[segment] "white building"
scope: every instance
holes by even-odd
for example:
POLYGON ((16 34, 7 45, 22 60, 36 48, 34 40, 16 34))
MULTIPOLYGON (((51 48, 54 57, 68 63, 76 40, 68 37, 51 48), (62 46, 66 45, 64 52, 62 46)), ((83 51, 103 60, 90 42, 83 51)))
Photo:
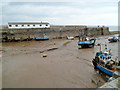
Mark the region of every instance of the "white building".
POLYGON ((28 28, 50 28, 50 24, 46 22, 9 22, 8 24, 8 28, 13 29, 22 29, 25 28, 23 29, 28 28))

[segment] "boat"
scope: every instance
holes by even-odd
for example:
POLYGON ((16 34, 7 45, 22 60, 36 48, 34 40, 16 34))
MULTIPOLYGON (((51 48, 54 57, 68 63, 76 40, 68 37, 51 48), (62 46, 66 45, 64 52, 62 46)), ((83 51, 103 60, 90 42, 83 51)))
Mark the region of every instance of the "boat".
POLYGON ((98 73, 102 73, 110 77, 113 77, 113 74, 114 76, 117 71, 117 68, 120 67, 120 61, 116 60, 118 59, 113 60, 112 58, 112 54, 111 54, 110 50, 107 51, 105 51, 101 52, 103 51, 97 52, 96 53, 95 57, 92 61, 93 65, 94 65, 94 69, 98 71, 100 72, 98 73))
POLYGON ((49 37, 45 36, 43 37, 35 37, 36 42, 37 41, 44 40, 49 40, 49 37))
POLYGON ((81 42, 79 39, 78 44, 78 49, 83 48, 92 48, 95 44, 96 39, 92 39, 86 38, 83 40, 83 38, 81 42))
POLYGON ((74 37, 70 36, 67 36, 67 39, 70 40, 74 40, 74 37))
POLYGON ((119 41, 119 38, 118 38, 114 36, 115 37, 111 37, 107 40, 110 42, 115 42, 119 41))
POLYGON ((5 51, 5 49, 0 49, 0 51, 5 51))
POLYGON ((104 73, 111 77, 113 76, 114 70, 110 70, 104 67, 96 62, 95 61, 94 59, 93 61, 92 61, 95 69, 99 69, 99 71, 104 73))

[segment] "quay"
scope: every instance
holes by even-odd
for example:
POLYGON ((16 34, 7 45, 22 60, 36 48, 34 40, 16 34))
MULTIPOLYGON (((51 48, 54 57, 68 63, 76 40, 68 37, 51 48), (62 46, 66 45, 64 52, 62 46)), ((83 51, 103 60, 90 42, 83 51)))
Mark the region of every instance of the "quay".
POLYGON ((0 41, 4 42, 19 41, 28 41, 32 40, 37 37, 43 37, 44 35, 49 37, 49 39, 68 38, 66 37, 70 37, 68 36, 76 37, 85 35, 87 36, 104 35, 108 35, 110 34, 109 29, 109 27, 103 26, 94 26, 78 25, 51 25, 50 23, 46 22, 38 22, 34 23, 28 22, 24 23, 26 22, 9 22, 8 25, 4 26, 3 25, 1 29, 0 27, 0 33, 2 37, 1 36, 0 41))
POLYGON ((116 79, 106 83, 99 88, 120 88, 120 77, 116 79))

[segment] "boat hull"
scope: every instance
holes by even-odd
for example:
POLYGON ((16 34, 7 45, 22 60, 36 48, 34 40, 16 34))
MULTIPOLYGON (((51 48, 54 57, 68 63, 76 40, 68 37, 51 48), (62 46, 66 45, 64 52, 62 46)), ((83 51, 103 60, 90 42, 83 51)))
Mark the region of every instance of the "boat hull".
POLYGON ((36 37, 35 40, 38 41, 45 40, 49 40, 49 38, 47 36, 46 38, 42 37, 36 37))
POLYGON ((113 39, 108 39, 109 42, 117 42, 118 40, 119 39, 115 39, 111 38, 113 39))
POLYGON ((78 46, 79 50, 81 48, 92 48, 95 44, 95 40, 91 40, 93 41, 82 41, 78 42, 78 46))
POLYGON ((103 67, 99 64, 94 61, 92 61, 93 65, 94 65, 94 69, 97 69, 102 72, 111 77, 112 77, 114 72, 110 70, 106 69, 108 68, 103 67))

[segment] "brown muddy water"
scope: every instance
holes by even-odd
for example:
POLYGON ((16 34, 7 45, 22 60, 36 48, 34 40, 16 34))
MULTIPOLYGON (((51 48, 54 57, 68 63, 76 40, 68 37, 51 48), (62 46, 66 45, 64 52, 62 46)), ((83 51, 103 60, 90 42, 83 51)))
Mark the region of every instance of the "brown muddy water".
MULTIPOLYGON (((3 47, 5 50, 5 52, 3 52, 2 63, 2 87, 5 88, 95 88, 100 86, 104 84, 106 82, 105 81, 99 74, 95 73, 92 63, 92 59, 94 58, 96 50, 97 51, 99 51, 99 46, 95 46, 94 48, 82 49, 78 50, 77 47, 77 39, 73 40, 60 39, 60 40, 54 39, 56 40, 42 41, 35 41, 17 42, 3 43, 3 47), (53 47, 57 47, 58 49, 50 51, 46 51, 48 49, 53 47), (47 54, 48 56, 43 58, 42 56, 43 54, 47 54), (39 52, 41 51, 45 51, 45 52, 41 53, 39 52), (100 80, 99 84, 96 83, 100 80)), ((101 43, 105 44, 106 43, 110 49, 111 49, 114 56, 118 56, 118 43, 109 43, 106 39, 110 36, 106 36, 97 38, 96 44, 97 43, 101 43)))

